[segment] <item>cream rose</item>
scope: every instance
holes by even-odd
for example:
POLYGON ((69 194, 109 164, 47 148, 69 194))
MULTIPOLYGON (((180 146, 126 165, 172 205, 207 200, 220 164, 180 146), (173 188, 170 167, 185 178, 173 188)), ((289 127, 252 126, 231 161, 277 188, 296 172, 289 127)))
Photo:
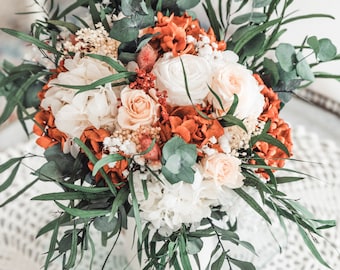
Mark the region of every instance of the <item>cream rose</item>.
POLYGON ((221 153, 217 153, 210 156, 205 157, 201 162, 203 169, 203 174, 204 178, 208 179, 212 179, 216 185, 221 186, 225 186, 231 189, 239 188, 243 186, 243 181, 244 177, 241 173, 241 169, 240 167, 241 161, 235 157, 221 153))
POLYGON ((185 83, 181 61, 182 59, 186 74, 190 96, 194 104, 199 104, 204 100, 209 92, 208 84, 210 86, 211 78, 211 68, 208 62, 205 58, 198 56, 187 54, 177 57, 172 57, 172 53, 167 53, 156 62, 152 71, 156 76, 156 86, 160 91, 166 90, 168 93, 168 102, 172 105, 190 105, 191 103, 186 90, 185 83))
MULTIPOLYGON (((218 69, 215 69, 213 73, 211 87, 216 94, 218 95, 223 106, 223 109, 226 113, 230 108, 234 99, 234 94, 238 95, 238 105, 234 115, 241 119, 251 116, 256 118, 261 114, 264 104, 264 97, 260 92, 261 88, 253 76, 251 71, 244 66, 238 63, 232 61, 228 61, 218 69)), ((209 93, 208 99, 220 113, 221 108, 220 104, 213 94, 209 93)))
POLYGON ((118 123, 122 128, 127 129, 135 130, 144 125, 151 125, 158 120, 158 110, 159 106, 154 100, 151 96, 147 95, 143 90, 134 90, 127 87, 122 90, 121 95, 121 99, 122 105, 118 111, 118 118, 117 116, 118 123))

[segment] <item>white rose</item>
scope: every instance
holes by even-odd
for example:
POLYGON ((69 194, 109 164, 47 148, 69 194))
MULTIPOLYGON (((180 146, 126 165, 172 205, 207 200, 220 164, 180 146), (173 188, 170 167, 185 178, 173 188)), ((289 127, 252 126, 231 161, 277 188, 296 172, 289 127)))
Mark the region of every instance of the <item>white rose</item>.
POLYGON ((158 119, 158 111, 159 105, 153 100, 151 96, 147 95, 143 90, 137 90, 127 87, 122 90, 121 95, 121 99, 122 105, 118 111, 118 118, 117 116, 118 123, 122 128, 127 129, 135 130, 144 125, 151 125, 155 123, 158 119))
MULTIPOLYGON (((216 94, 218 95, 223 106, 223 109, 226 113, 230 108, 234 99, 234 94, 238 95, 238 105, 234 115, 241 119, 251 116, 257 118, 262 112, 264 104, 264 97, 260 92, 261 88, 253 76, 251 71, 244 66, 236 62, 228 61, 218 69, 215 69, 213 73, 211 87, 216 94)), ((208 99, 217 110, 221 110, 220 104, 213 94, 209 93, 208 99)))
POLYGON ((244 177, 241 173, 241 169, 240 166, 241 162, 238 158, 221 153, 218 153, 213 155, 205 157, 201 162, 203 169, 203 174, 206 179, 212 179, 216 185, 221 186, 225 186, 231 189, 239 188, 243 186, 243 181, 244 177))
POLYGON ((208 84, 210 86, 211 78, 211 69, 209 63, 203 57, 187 54, 177 57, 171 57, 172 53, 167 53, 156 62, 152 71, 156 76, 156 86, 160 91, 166 90, 168 94, 168 102, 172 105, 190 105, 191 103, 186 90, 185 83, 181 61, 182 59, 186 75, 190 96, 194 104, 201 103, 206 97, 209 92, 208 84))

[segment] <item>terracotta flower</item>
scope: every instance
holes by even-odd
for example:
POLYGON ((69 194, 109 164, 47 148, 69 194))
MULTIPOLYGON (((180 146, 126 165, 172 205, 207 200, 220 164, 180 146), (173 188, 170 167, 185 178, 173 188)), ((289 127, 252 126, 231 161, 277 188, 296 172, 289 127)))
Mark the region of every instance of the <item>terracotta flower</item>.
POLYGON ((168 121, 166 121, 162 124, 160 124, 161 130, 161 137, 165 142, 175 135, 180 136, 185 142, 190 143, 196 144, 200 148, 209 143, 210 139, 214 137, 217 139, 224 134, 223 128, 217 119, 206 119, 199 115, 193 106, 179 106, 181 107, 169 108, 170 112, 169 111, 168 121))
MULTIPOLYGON (((260 158, 264 159, 268 166, 279 167, 283 167, 285 163, 285 159, 289 158, 292 154, 292 149, 293 145, 291 135, 291 129, 285 121, 279 117, 280 104, 281 102, 278 96, 272 89, 265 86, 262 80, 258 75, 253 75, 256 79, 263 88, 261 92, 265 98, 265 103, 264 107, 263 112, 258 119, 266 122, 271 121, 270 127, 267 133, 272 136, 279 141, 285 145, 289 153, 289 155, 279 148, 266 142, 257 142, 254 146, 254 150, 260 158)), ((265 178, 269 177, 267 173, 263 170, 258 170, 265 178)), ((256 160, 252 160, 251 163, 256 164, 256 160)))

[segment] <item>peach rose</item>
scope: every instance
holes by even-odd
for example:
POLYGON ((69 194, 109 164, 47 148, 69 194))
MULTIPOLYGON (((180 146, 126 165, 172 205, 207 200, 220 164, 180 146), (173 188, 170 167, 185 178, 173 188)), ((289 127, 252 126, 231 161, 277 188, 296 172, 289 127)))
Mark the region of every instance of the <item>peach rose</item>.
MULTIPOLYGON (((262 112, 264 104, 264 97, 260 92, 262 88, 257 82, 253 76, 252 72, 242 65, 233 61, 235 59, 229 59, 232 61, 227 61, 224 65, 213 71, 211 87, 219 97, 221 102, 222 102, 224 111, 227 112, 232 104, 235 93, 238 97, 238 105, 234 115, 241 119, 251 116, 257 118, 262 112)), ((222 114, 220 104, 213 94, 209 93, 208 99, 218 111, 222 114)))
POLYGON ((244 176, 241 173, 241 169, 240 167, 241 161, 235 157, 221 153, 217 153, 210 156, 205 157, 201 162, 203 169, 203 174, 204 178, 211 179, 219 186, 225 186, 231 189, 241 188, 243 185, 244 176))
POLYGON ((152 97, 148 95, 142 90, 137 90, 127 87, 122 90, 121 95, 121 99, 122 105, 118 111, 118 118, 117 116, 118 123, 122 128, 127 129, 135 130, 144 125, 151 125, 155 123, 158 119, 158 110, 159 106, 152 97))

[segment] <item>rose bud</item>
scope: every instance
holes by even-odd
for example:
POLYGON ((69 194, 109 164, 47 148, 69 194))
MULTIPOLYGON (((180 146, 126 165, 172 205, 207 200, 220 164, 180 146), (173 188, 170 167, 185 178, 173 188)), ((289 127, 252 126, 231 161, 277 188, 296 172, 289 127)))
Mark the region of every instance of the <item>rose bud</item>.
POLYGON ((151 45, 147 44, 140 50, 140 51, 137 57, 137 61, 139 68, 145 70, 146 72, 150 72, 152 69, 158 57, 158 53, 153 49, 151 45))
MULTIPOLYGON (((151 161, 159 161, 161 156, 161 151, 158 144, 155 143, 153 147, 149 152, 144 155, 144 158, 151 161)), ((140 143, 141 149, 142 151, 146 151, 150 146, 152 144, 152 140, 149 136, 145 135, 143 135, 140 139, 140 143)))

